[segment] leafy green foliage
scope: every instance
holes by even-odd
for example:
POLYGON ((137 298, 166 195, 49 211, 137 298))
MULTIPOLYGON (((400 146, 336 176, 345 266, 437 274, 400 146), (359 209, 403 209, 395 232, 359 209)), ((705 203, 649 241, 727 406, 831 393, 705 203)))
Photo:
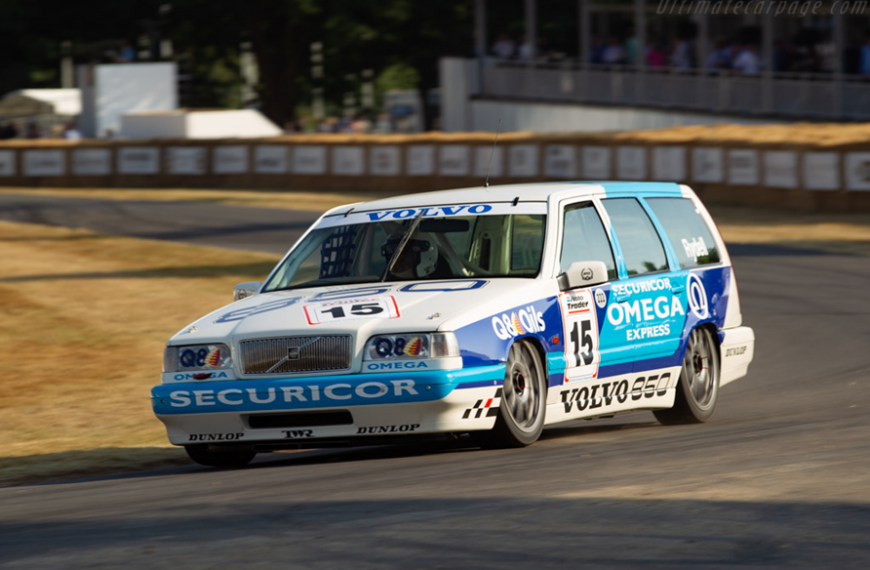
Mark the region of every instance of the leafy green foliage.
POLYGON ((161 39, 171 40, 181 73, 191 79, 183 85, 183 103, 195 107, 240 106, 241 75, 238 62, 242 43, 249 41, 260 71, 259 97, 262 110, 279 125, 294 118, 296 106, 310 101, 312 87, 322 88, 328 103, 338 106, 346 92, 358 92, 364 70, 372 70, 380 89, 416 87, 426 90, 437 86, 437 61, 442 56, 471 54, 473 0, 248 0, 241 2, 206 0, 2 0, 0 10, 0 94, 27 87, 59 87, 60 42, 71 41, 76 63, 102 62, 108 50, 116 50, 122 40, 139 49, 138 40, 146 36, 155 50, 161 39), (311 79, 310 43, 323 42, 324 78, 311 79), (169 3, 171 11, 160 10, 169 3))

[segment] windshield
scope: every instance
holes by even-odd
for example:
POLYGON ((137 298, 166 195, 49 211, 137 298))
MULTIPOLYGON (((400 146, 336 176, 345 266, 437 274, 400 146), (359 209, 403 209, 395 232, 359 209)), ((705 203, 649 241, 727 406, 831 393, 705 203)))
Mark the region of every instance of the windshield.
POLYGON ((538 274, 542 256, 546 218, 543 214, 514 214, 506 215, 432 217, 339 225, 313 229, 282 263, 264 287, 264 292, 338 284, 386 281, 434 280, 474 277, 534 277, 538 274), (404 235, 416 224, 411 236, 404 235), (388 273, 387 267, 392 259, 392 267, 388 273))

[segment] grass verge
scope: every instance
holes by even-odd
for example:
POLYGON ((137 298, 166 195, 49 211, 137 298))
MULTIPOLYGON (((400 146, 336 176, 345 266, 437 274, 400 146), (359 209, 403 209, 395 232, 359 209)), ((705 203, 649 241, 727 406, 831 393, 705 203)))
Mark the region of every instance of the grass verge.
POLYGON ((0 222, 0 342, 4 348, 5 371, 0 386, 0 485, 39 481, 68 475, 131 469, 186 461, 183 452, 168 445, 162 426, 150 410, 149 389, 159 381, 163 345, 166 339, 189 322, 231 301, 232 286, 238 282, 262 279, 276 262, 276 256, 102 235, 88 231, 4 222, 0 222))
MULTIPOLYGON (((870 255, 870 214, 812 213, 782 210, 712 205, 710 209, 726 241, 730 243, 759 243, 851 254, 870 255)), ((71 188, 0 188, 0 194, 4 193, 86 197, 119 200, 177 201, 211 202, 244 207, 278 208, 322 212, 333 207, 350 203, 378 199, 387 195, 286 191, 265 191, 186 189, 93 189, 71 188)))
POLYGON ((322 192, 288 191, 221 190, 201 189, 107 189, 73 188, 28 188, 10 187, 0 189, 0 194, 27 194, 140 201, 162 201, 173 202, 182 201, 207 202, 246 207, 276 208, 308 211, 323 212, 334 207, 357 202, 375 200, 389 195, 365 194, 349 194, 322 192))
POLYGON ((719 206, 713 205, 709 209, 727 243, 742 243, 765 244, 858 255, 870 255, 870 214, 812 213, 719 206))

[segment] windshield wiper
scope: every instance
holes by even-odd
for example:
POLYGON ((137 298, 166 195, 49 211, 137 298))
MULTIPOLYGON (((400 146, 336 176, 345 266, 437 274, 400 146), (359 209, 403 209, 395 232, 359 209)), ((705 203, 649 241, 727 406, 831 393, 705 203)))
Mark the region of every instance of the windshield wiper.
POLYGON ((426 210, 424 207, 413 221, 406 230, 406 231, 403 235, 401 240, 393 254, 379 282, 384 282, 391 271, 401 252, 411 238, 411 236, 419 224, 426 210))

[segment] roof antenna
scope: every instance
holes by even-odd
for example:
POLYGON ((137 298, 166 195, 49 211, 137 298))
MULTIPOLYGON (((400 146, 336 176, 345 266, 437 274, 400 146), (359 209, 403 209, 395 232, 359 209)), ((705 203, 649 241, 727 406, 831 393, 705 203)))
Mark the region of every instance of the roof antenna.
POLYGON ((489 179, 491 166, 496 146, 502 120, 502 118, 499 118, 497 129, 490 158, 487 170, 486 178, 485 179, 484 188, 488 188, 489 185, 488 180, 489 179))

